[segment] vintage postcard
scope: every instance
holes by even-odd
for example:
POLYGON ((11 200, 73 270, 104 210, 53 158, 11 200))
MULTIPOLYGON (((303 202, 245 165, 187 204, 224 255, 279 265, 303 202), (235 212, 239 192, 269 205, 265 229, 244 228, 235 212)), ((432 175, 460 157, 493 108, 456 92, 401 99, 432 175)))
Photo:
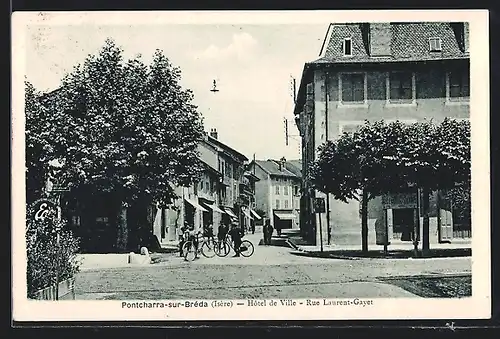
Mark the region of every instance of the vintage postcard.
POLYGON ((15 321, 230 320, 484 319, 490 317, 489 43, 487 11, 380 11, 144 12, 18 12, 13 14, 12 169, 13 316, 15 321))

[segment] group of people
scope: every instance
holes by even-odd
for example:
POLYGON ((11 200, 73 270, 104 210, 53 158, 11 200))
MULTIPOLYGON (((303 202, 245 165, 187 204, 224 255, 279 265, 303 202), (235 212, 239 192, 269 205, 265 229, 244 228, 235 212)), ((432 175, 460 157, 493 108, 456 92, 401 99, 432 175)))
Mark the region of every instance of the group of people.
MULTIPOLYGON (((215 242, 214 235, 213 224, 205 224, 202 230, 195 231, 194 225, 191 225, 186 221, 180 230, 179 247, 180 256, 184 256, 183 249, 183 245, 188 241, 192 241, 196 250, 198 249, 200 236, 210 239, 215 242)), ((234 222, 229 223, 221 223, 219 227, 217 236, 218 244, 222 244, 225 240, 228 234, 230 236, 234 246, 235 252, 234 257, 240 257, 240 247, 242 242, 243 232, 238 223, 234 222)))
MULTIPOLYGON (((212 240, 215 244, 215 237, 212 223, 204 225, 203 230, 196 231, 194 225, 191 225, 186 221, 181 229, 181 232, 179 242, 180 256, 184 256, 183 249, 183 245, 188 241, 192 241, 196 249, 198 249, 199 243, 199 239, 201 236, 212 240)), ((240 257, 240 248, 244 234, 244 232, 237 222, 232 221, 228 223, 221 223, 218 228, 217 237, 217 244, 223 244, 228 234, 233 242, 235 253, 234 257, 240 257)), ((269 219, 267 219, 264 224, 263 231, 263 239, 264 245, 271 245, 271 240, 274 230, 273 226, 271 224, 269 219)), ((254 233, 256 229, 252 228, 252 233, 254 233)))

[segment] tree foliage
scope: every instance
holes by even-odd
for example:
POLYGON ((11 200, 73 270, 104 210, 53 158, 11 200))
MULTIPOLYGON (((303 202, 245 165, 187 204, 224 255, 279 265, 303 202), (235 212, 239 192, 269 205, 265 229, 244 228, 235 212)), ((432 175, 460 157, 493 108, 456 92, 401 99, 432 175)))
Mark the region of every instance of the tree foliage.
POLYGON ((58 219, 55 209, 49 210, 46 216, 43 220, 35 220, 34 215, 36 211, 31 203, 27 209, 26 241, 27 267, 27 291, 29 299, 35 297, 36 292, 44 288, 54 285, 58 280, 62 281, 73 277, 79 272, 80 264, 76 256, 80 244, 71 231, 67 227, 66 221, 58 219), (57 236, 59 233, 59 242, 57 242, 57 236), (59 273, 56 279, 56 272, 59 273))
POLYGON ((30 83, 25 82, 25 123, 26 127, 25 140, 26 166, 26 193, 27 203, 31 203, 42 195, 48 165, 47 152, 50 148, 50 141, 48 134, 45 130, 45 122, 47 121, 48 113, 46 109, 41 104, 39 100, 40 94, 30 83))
POLYGON ((173 66, 161 51, 156 51, 149 67, 139 57, 124 62, 122 51, 112 40, 108 40, 97 55, 91 55, 63 79, 60 89, 41 97, 34 93, 32 86, 28 84, 26 114, 30 121, 26 126, 30 144, 28 171, 36 172, 37 166, 50 160, 57 159, 64 164, 62 172, 67 182, 74 188, 87 188, 100 191, 117 193, 128 203, 139 199, 166 204, 175 197, 174 186, 187 186, 200 175, 202 169, 198 160, 197 145, 203 134, 202 117, 192 103, 193 95, 191 91, 183 89, 179 83, 181 75, 180 69, 173 66))
POLYGON ((470 181, 470 126, 468 121, 459 121, 451 119, 446 119, 438 125, 430 121, 407 124, 397 121, 389 123, 383 121, 371 122, 367 121, 357 132, 350 134, 345 133, 337 140, 327 142, 319 147, 318 160, 313 164, 312 179, 315 187, 321 191, 332 194, 335 199, 346 202, 350 199, 359 199, 360 190, 365 189, 372 197, 399 189, 418 186, 430 189, 450 189, 459 184, 470 181))

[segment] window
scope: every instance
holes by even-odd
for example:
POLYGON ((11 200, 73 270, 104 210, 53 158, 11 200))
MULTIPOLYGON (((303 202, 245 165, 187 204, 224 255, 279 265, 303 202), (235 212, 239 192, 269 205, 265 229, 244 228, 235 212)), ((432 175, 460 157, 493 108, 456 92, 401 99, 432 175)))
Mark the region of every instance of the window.
POLYGON ((448 86, 449 98, 461 98, 470 96, 469 87, 469 78, 467 73, 463 72, 449 72, 448 75, 448 86))
POLYGON ((204 188, 204 182, 202 181, 200 181, 200 189, 199 187, 200 192, 203 192, 204 188))
POLYGON ((275 187, 275 194, 278 195, 280 194, 280 187, 281 186, 277 185, 275 187))
POLYGON ((294 195, 297 196, 299 195, 299 188, 296 184, 294 187, 294 195))
POLYGON ((429 46, 430 52, 437 52, 441 51, 441 39, 439 38, 430 38, 429 41, 429 46))
POLYGON ((288 200, 285 200, 284 203, 284 208, 287 209, 288 209, 288 200))
POLYGON ((206 182, 205 183, 205 192, 209 193, 210 191, 210 185, 208 181, 206 182))
POLYGON ((365 74, 361 73, 354 73, 350 74, 341 74, 341 93, 342 97, 340 101, 350 103, 356 103, 365 102, 365 74))
POLYGON ((295 209, 299 209, 299 200, 297 199, 294 200, 295 205, 295 209))
POLYGON ((409 72, 391 72, 389 76, 389 101, 408 100, 414 100, 413 91, 413 73, 409 72))
POLYGON ((285 186, 283 187, 284 195, 288 195, 288 186, 285 186))
POLYGON ((345 38, 343 44, 343 50, 344 56, 352 56, 352 40, 349 38, 345 38))
POLYGON ((280 209, 280 201, 278 200, 276 200, 276 204, 275 207, 276 209, 280 209))
POLYGON ((219 172, 221 172, 223 178, 224 176, 225 178, 225 166, 224 162, 222 162, 219 158, 219 172))

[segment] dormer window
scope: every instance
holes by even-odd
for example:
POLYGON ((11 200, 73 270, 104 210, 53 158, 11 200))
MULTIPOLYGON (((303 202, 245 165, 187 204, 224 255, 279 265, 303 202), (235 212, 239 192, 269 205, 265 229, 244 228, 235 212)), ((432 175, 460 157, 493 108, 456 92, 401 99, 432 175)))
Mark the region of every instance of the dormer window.
POLYGON ((343 44, 343 50, 344 56, 352 56, 352 40, 349 38, 345 38, 343 44))
POLYGON ((430 38, 429 41, 429 46, 430 52, 440 52, 441 50, 441 39, 439 38, 430 38))

